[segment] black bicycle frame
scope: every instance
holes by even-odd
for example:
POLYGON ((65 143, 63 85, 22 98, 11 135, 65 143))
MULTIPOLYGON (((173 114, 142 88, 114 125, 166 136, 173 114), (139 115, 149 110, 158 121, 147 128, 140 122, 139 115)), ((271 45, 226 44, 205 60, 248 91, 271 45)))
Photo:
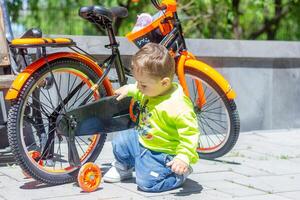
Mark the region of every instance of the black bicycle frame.
MULTIPOLYGON (((123 65, 118 47, 120 47, 116 40, 111 23, 106 26, 110 44, 104 46, 112 51, 112 55, 107 58, 103 63, 104 71, 102 75, 95 84, 91 88, 91 90, 87 96, 79 106, 75 109, 66 111, 61 115, 55 116, 75 94, 84 84, 79 84, 65 99, 61 99, 61 103, 56 108, 51 117, 59 119, 56 122, 57 133, 60 135, 64 135, 67 139, 69 150, 69 158, 68 159, 72 166, 80 166, 80 161, 75 143, 75 136, 79 136, 99 134, 105 134, 111 132, 123 130, 130 128, 133 124, 131 121, 129 114, 129 107, 131 98, 126 98, 120 101, 117 101, 115 96, 103 97, 96 101, 88 104, 86 104, 90 98, 98 89, 112 68, 113 64, 115 64, 117 74, 120 86, 127 84, 127 79, 125 75, 125 69, 123 65)), ((45 149, 50 145, 47 142, 47 145, 45 149)))
POLYGON ((187 49, 185 41, 183 34, 181 23, 176 12, 174 13, 174 17, 175 18, 171 19, 168 18, 164 20, 166 21, 161 23, 168 23, 167 20, 173 20, 173 22, 174 28, 164 37, 160 43, 160 44, 164 46, 169 50, 173 52, 177 52, 186 51, 187 49))
POLYGON ((176 11, 174 14, 175 22, 175 26, 178 30, 179 35, 180 39, 181 40, 183 45, 183 49, 181 50, 187 50, 186 44, 183 34, 182 26, 178 16, 176 11))
MULTIPOLYGON (((127 79, 125 75, 125 69, 123 65, 118 47, 120 47, 116 40, 114 32, 111 24, 107 24, 106 27, 110 43, 104 47, 112 50, 112 55, 107 58, 103 63, 105 69, 103 74, 92 88, 90 92, 78 108, 66 112, 62 115, 59 115, 56 125, 58 134, 66 136, 69 148, 69 162, 74 166, 80 166, 80 161, 75 142, 75 136, 92 135, 98 133, 104 134, 107 133, 127 129, 132 125, 129 115, 129 106, 131 98, 126 98, 118 102, 114 96, 106 97, 100 99, 92 103, 86 104, 90 98, 100 86, 105 78, 106 78, 114 63, 115 65, 117 74, 120 86, 121 86, 127 83, 127 79)), ((186 50, 186 45, 182 33, 182 28, 180 22, 176 13, 174 13, 174 29, 160 42, 168 47, 179 42, 180 48, 176 50, 186 50)), ((80 88, 80 86, 78 86, 68 95, 54 111, 58 111, 62 109, 63 105, 65 105, 80 88)))

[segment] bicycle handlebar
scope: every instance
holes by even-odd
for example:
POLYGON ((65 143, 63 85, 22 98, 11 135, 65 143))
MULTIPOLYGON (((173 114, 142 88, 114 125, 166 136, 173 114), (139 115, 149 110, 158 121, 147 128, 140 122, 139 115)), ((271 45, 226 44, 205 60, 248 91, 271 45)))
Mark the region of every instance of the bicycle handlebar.
POLYGON ((164 10, 172 12, 176 12, 176 7, 177 3, 176 0, 162 0, 160 4, 158 0, 151 0, 152 4, 159 10, 164 10))
POLYGON ((151 0, 152 4, 157 8, 155 9, 162 10, 163 10, 167 8, 167 6, 165 5, 159 4, 157 0, 151 0))

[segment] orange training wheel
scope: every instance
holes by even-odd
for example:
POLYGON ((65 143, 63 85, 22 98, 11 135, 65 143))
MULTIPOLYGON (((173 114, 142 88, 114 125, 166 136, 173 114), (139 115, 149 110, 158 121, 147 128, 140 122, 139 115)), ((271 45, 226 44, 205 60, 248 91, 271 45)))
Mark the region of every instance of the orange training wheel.
POLYGON ((81 187, 83 191, 87 192, 91 192, 95 191, 98 187, 100 183, 102 178, 102 174, 100 168, 95 164, 91 162, 89 162, 85 164, 80 168, 77 179, 78 181, 79 186, 81 187))

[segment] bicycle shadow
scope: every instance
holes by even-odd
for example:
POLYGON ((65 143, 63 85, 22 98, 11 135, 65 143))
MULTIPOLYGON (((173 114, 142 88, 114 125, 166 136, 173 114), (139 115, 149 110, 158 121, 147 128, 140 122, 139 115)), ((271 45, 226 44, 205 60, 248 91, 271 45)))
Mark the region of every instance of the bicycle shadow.
MULTIPOLYGON (((42 183, 38 182, 40 181, 33 180, 33 181, 25 183, 23 184, 25 185, 20 186, 20 189, 29 190, 39 189, 48 188, 58 186, 60 185, 50 185, 42 183)), ((76 182, 75 181, 72 185, 74 186, 72 187, 76 187, 80 188, 79 184, 76 182)), ((104 188, 100 186, 100 187, 95 190, 96 191, 104 190, 102 189, 104 188)), ((82 193, 87 193, 89 192, 81 191, 79 192, 82 193)))
POLYGON ((220 159, 214 159, 204 158, 200 158, 203 160, 211 161, 216 162, 228 164, 235 165, 241 165, 241 163, 233 161, 224 160, 220 159))
POLYGON ((52 187, 53 187, 58 185, 51 185, 45 184, 35 180, 32 181, 24 183, 21 187, 20 185, 20 189, 29 190, 36 189, 40 189, 52 187))

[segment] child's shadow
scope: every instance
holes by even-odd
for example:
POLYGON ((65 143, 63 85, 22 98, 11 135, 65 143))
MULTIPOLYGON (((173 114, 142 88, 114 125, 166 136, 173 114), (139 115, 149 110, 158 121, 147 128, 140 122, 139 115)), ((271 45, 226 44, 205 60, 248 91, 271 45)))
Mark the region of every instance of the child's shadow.
POLYGON ((197 194, 201 193, 201 192, 203 189, 202 185, 201 185, 197 182, 193 180, 189 179, 186 179, 186 180, 183 185, 180 189, 181 190, 174 192, 172 192, 170 193, 175 195, 173 196, 188 196, 193 194, 197 194))

